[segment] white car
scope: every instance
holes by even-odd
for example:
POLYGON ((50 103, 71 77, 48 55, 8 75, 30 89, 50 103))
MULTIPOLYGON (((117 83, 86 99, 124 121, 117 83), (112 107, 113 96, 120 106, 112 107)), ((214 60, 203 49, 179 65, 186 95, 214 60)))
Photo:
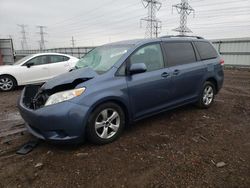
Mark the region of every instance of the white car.
POLYGON ((0 66, 0 91, 8 91, 12 90, 17 86, 25 85, 30 84, 36 84, 45 82, 49 79, 56 76, 69 71, 74 68, 76 63, 79 59, 69 55, 56 53, 40 53, 38 54, 30 55, 23 58, 18 61, 12 65, 6 65, 0 66))

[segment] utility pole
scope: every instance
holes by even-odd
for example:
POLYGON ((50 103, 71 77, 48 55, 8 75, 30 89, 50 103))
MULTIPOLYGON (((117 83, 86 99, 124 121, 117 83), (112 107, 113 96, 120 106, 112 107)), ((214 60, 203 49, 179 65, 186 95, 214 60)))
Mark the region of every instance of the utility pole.
POLYGON ((48 41, 45 41, 44 36, 46 34, 48 34, 44 32, 44 28, 45 30, 46 26, 36 26, 39 28, 39 32, 38 32, 40 35, 40 39, 39 44, 40 50, 46 49, 45 48, 45 42, 46 42, 48 41))
POLYGON ((176 8, 177 11, 180 15, 180 23, 179 27, 176 27, 178 28, 172 30, 179 32, 180 35, 186 35, 184 34, 188 32, 192 32, 187 26, 187 16, 191 13, 196 11, 189 5, 188 0, 181 0, 181 3, 171 6, 174 8, 176 8))
POLYGON ((18 25, 21 29, 21 33, 22 37, 21 38, 21 46, 22 50, 27 50, 28 48, 27 39, 26 34, 27 34, 25 30, 25 28, 28 26, 23 24, 18 24, 18 25))
POLYGON ((157 36, 155 35, 159 33, 158 32, 159 23, 161 23, 159 19, 156 18, 156 11, 160 11, 159 10, 161 7, 162 3, 160 1, 156 0, 142 0, 142 3, 145 8, 148 8, 148 16, 146 17, 141 19, 141 21, 146 21, 147 23, 145 35, 146 38, 153 38, 157 36), (157 24, 157 32, 155 31, 156 27, 157 24))
POLYGON ((72 37, 71 42, 73 49, 75 46, 75 41, 73 35, 72 37))

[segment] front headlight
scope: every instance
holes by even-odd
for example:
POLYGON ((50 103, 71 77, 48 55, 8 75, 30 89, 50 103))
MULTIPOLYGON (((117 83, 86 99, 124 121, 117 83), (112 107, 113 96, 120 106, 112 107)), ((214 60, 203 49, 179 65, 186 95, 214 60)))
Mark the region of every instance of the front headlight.
POLYGON ((46 102, 45 105, 46 106, 62 102, 68 100, 69 100, 75 97, 80 96, 83 92, 84 94, 84 92, 86 88, 77 88, 79 89, 74 89, 61 92, 56 93, 50 96, 46 102))

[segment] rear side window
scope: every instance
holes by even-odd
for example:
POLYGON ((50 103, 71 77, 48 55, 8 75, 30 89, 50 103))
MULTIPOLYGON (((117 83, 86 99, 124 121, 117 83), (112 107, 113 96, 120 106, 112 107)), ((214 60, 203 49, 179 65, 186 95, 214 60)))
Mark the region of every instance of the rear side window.
POLYGON ((194 42, 199 54, 201 58, 201 60, 205 60, 210 59, 217 58, 218 55, 216 51, 212 45, 208 42, 194 42))
POLYGON ((196 62, 196 58, 194 50, 192 44, 189 42, 167 42, 169 43, 164 43, 164 49, 166 53, 167 57, 167 61, 169 66, 174 66, 191 63, 196 62))
POLYGON ((49 58, 50 61, 48 62, 53 63, 61 62, 69 60, 69 58, 65 56, 55 55, 51 55, 49 56, 50 60, 49 58))

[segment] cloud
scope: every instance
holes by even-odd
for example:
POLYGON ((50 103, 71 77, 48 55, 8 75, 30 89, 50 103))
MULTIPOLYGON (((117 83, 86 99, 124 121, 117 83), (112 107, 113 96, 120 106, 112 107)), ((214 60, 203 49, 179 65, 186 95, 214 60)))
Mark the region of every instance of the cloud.
MULTIPOLYGON (((72 1, 50 0, 37 1, 31 0, 0 0, 0 37, 6 37, 11 34, 14 39, 16 48, 20 48, 20 37, 21 39, 20 29, 17 24, 27 24, 27 35, 29 46, 31 49, 38 48, 38 43, 39 37, 37 25, 43 25, 47 26, 46 31, 48 34, 44 36, 48 42, 46 46, 50 48, 55 47, 63 47, 70 46, 71 42, 71 37, 74 36, 77 46, 99 45, 105 43, 113 41, 136 38, 143 38, 145 33, 145 23, 140 28, 140 18, 147 16, 147 9, 144 8, 140 0, 128 0, 124 1, 120 0, 93 0, 89 1, 83 0, 70 0, 72 1)), ((200 35, 210 39, 214 38, 243 37, 250 36, 249 32, 250 28, 249 19, 250 21, 250 0, 224 0, 220 1, 214 0, 189 0, 190 4, 196 11, 195 17, 188 15, 188 27, 192 30, 194 35, 200 35)), ((157 16, 162 22, 162 26, 161 35, 172 34, 177 34, 171 30, 179 26, 179 16, 176 10, 172 9, 172 5, 180 2, 180 0, 162 1, 162 6, 159 12, 157 12, 157 16)))

